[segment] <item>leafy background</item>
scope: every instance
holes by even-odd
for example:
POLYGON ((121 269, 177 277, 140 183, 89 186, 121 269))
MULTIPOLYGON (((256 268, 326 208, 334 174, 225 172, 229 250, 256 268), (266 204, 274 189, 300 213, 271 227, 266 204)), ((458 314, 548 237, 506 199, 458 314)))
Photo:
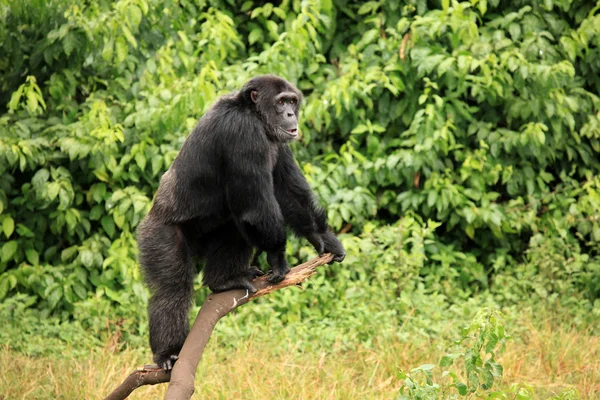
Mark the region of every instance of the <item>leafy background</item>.
MULTIPOLYGON (((116 349, 147 349, 146 305, 148 294, 141 281, 136 259, 135 229, 150 206, 159 181, 197 120, 220 95, 235 90, 256 73, 276 73, 296 84, 306 94, 300 124, 303 139, 292 146, 298 161, 349 252, 345 262, 328 267, 303 290, 286 290, 244 308, 218 325, 219 347, 233 349, 265 332, 301 352, 369 348, 415 340, 443 340, 475 317, 493 319, 501 309, 508 319, 476 332, 484 343, 495 329, 524 330, 523 314, 535 320, 542 314, 597 339, 600 315, 600 77, 600 2, 502 0, 370 2, 299 0, 265 3, 253 1, 121 0, 117 1, 5 0, 0 5, 0 318, 9 324, 0 334, 7 352, 41 358, 61 350, 78 357, 111 341, 116 349)), ((471 394, 489 389, 489 374, 474 380, 469 370, 447 384, 436 384, 428 367, 394 375, 403 391, 388 391, 387 396, 437 396, 465 391, 457 382, 463 378, 471 394)), ((289 263, 301 262, 315 254, 305 241, 289 238, 289 263)), ((600 396, 600 387, 585 384, 569 395, 600 396)), ((506 387, 506 392, 535 397, 533 387, 506 387)), ((197 279, 198 306, 208 294, 197 279)))

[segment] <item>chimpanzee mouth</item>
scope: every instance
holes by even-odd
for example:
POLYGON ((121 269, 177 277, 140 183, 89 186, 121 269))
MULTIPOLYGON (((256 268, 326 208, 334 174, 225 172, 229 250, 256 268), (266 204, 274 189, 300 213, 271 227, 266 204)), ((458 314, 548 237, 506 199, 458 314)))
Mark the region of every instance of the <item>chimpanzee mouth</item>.
POLYGON ((279 140, 288 141, 293 141, 299 138, 299 132, 297 128, 288 129, 282 128, 284 127, 279 127, 278 130, 278 134, 279 140))
POLYGON ((290 129, 286 130, 287 133, 292 136, 297 136, 298 134, 298 129, 296 128, 292 129, 290 129))

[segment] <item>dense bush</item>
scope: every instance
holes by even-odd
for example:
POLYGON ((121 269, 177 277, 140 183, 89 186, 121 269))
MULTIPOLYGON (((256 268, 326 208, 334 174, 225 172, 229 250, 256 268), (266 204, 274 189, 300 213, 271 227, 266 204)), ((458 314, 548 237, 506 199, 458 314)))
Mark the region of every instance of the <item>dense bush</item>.
MULTIPOLYGON (((300 164, 328 211, 331 225, 342 232, 350 257, 315 279, 311 294, 281 293, 269 308, 276 311, 266 317, 259 305, 235 317, 250 321, 263 317, 278 325, 298 318, 320 320, 319 328, 291 324, 286 329, 305 329, 325 341, 336 341, 334 332, 314 333, 329 326, 354 326, 345 340, 371 341, 370 326, 357 324, 349 317, 382 320, 396 326, 414 301, 410 293, 423 293, 421 312, 443 312, 436 299, 457 300, 486 290, 501 304, 511 305, 532 294, 549 302, 576 302, 591 311, 600 296, 600 98, 600 3, 563 0, 527 1, 473 0, 465 2, 410 0, 405 2, 285 1, 278 4, 249 1, 127 0, 111 1, 15 0, 0 7, 0 221, 0 298, 2 315, 18 319, 20 308, 35 308, 40 316, 78 322, 88 329, 101 331, 97 318, 146 318, 141 310, 147 297, 136 265, 135 228, 148 210, 160 177, 173 160, 190 129, 219 95, 235 89, 258 73, 278 73, 293 82, 307 95, 301 120, 302 140, 293 146, 300 164), (320 302, 328 307, 309 307, 320 302)), ((304 260, 312 254, 304 242, 290 239, 290 261, 304 260)), ((133 332, 146 333, 142 322, 133 332)), ((222 330, 236 325, 234 317, 222 330)))

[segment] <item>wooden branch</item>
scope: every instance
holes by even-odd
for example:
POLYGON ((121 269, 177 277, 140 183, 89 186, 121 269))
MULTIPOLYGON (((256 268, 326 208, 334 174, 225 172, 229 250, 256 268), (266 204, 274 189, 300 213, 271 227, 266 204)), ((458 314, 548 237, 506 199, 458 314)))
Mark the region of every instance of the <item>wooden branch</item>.
POLYGON ((317 267, 331 262, 334 257, 330 254, 325 254, 292 268, 283 281, 274 285, 269 283, 266 276, 254 279, 252 283, 257 289, 257 293, 249 294, 247 290, 238 289, 209 295, 203 304, 199 312, 171 373, 167 373, 155 365, 146 366, 131 373, 122 384, 113 391, 105 400, 123 400, 132 392, 140 386, 169 382, 165 400, 177 400, 190 399, 194 391, 194 377, 205 347, 212 333, 217 322, 231 311, 253 299, 292 285, 298 285, 314 274, 317 267))
POLYGON ((136 389, 145 385, 153 385, 161 383, 169 382, 170 378, 170 373, 166 372, 161 368, 156 365, 147 365, 131 373, 112 393, 107 396, 104 400, 121 400, 125 399, 136 389))

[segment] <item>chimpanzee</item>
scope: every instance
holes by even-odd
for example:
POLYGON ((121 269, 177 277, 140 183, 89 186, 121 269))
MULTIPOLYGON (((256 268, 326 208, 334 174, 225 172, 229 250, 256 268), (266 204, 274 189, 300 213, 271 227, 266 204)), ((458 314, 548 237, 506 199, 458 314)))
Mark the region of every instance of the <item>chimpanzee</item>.
POLYGON ((327 225, 325 210, 318 205, 300 169, 296 164, 288 144, 298 137, 298 116, 302 93, 284 78, 264 74, 250 80, 237 92, 221 97, 200 120, 185 142, 171 166, 162 177, 151 210, 139 226, 137 234, 140 262, 145 280, 151 291, 149 305, 150 343, 155 362, 166 371, 171 369, 189 331, 188 315, 193 295, 193 282, 196 272, 194 259, 205 260, 203 275, 205 284, 215 293, 241 287, 255 293, 251 280, 263 274, 259 269, 250 266, 253 250, 264 251, 272 271, 268 279, 273 283, 281 282, 290 268, 285 258, 286 224, 298 235, 307 238, 319 254, 332 253, 335 261, 340 262, 345 258, 345 249, 327 225))

